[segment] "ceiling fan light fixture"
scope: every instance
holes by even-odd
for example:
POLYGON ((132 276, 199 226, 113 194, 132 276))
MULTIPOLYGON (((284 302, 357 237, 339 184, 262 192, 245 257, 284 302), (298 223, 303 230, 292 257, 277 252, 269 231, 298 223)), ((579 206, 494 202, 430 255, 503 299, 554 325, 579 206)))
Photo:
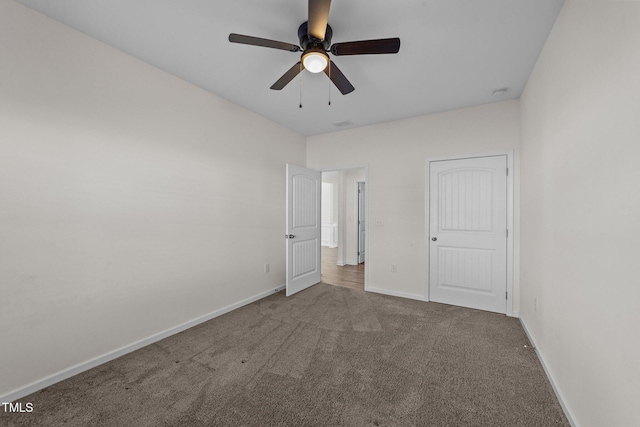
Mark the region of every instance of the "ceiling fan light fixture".
POLYGON ((305 52, 302 56, 302 61, 304 68, 313 73, 319 73, 323 71, 327 67, 329 60, 328 55, 324 51, 317 49, 313 49, 305 52))
POLYGON ((233 33, 228 36, 230 42, 283 50, 294 52, 303 52, 299 61, 283 74, 269 89, 276 90, 281 90, 305 69, 312 73, 318 73, 325 72, 327 76, 343 95, 353 92, 355 88, 334 62, 329 59, 328 51, 335 56, 350 55, 393 54, 398 53, 400 46, 400 38, 393 38, 362 40, 332 44, 333 30, 328 23, 328 19, 331 0, 308 0, 308 20, 298 27, 298 33, 299 45, 233 33))

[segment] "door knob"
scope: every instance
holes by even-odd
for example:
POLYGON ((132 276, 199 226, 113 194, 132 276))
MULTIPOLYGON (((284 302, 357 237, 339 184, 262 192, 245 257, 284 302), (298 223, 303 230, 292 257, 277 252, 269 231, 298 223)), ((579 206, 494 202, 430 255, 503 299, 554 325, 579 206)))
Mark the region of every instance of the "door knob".
POLYGON ((291 234, 285 234, 285 238, 288 239, 293 239, 295 236, 291 234))
POLYGON ((437 241, 437 237, 432 237, 431 240, 433 241, 437 241))

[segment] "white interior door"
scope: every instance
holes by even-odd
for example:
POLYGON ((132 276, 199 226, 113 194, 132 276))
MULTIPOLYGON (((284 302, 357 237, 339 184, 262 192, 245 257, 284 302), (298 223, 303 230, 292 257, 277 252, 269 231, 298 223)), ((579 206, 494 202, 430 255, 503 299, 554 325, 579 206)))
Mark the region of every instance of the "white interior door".
POLYGON ((287 297, 321 281, 320 256, 321 230, 321 172, 293 165, 286 164, 286 171, 287 176, 286 209, 286 293, 287 297))
POLYGON ((434 161, 429 163, 429 296, 432 301, 502 313, 506 313, 507 285, 507 160, 505 155, 452 160, 434 161))
POLYGON ((358 229, 357 238, 357 264, 365 262, 365 239, 366 235, 365 230, 366 221, 365 210, 365 182, 357 182, 357 231, 358 229))

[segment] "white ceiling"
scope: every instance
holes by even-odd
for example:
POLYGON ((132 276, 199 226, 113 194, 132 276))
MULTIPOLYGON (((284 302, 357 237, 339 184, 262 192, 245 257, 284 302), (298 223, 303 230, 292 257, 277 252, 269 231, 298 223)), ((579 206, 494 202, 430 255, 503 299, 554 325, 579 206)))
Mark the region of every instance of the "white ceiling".
POLYGON ((401 38, 400 52, 394 55, 344 56, 332 58, 357 90, 343 97, 323 73, 315 75, 305 71, 281 91, 269 90, 270 86, 299 59, 299 53, 230 43, 227 36, 232 32, 298 44, 297 29, 307 18, 307 0, 16 0, 59 21, 144 61, 285 126, 303 135, 311 135, 510 99, 519 97, 562 5, 563 0, 333 0, 328 23, 333 27, 333 42, 394 37, 401 38), (508 88, 507 95, 497 96, 492 93, 498 88, 508 88), (334 124, 342 122, 352 123, 339 127, 334 124), (299 108, 301 89, 303 108, 299 108))

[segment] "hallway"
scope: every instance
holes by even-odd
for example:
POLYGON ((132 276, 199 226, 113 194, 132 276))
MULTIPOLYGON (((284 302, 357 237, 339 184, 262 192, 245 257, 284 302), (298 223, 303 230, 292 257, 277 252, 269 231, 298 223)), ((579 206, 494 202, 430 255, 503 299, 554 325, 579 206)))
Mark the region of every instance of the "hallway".
POLYGON ((330 248, 322 245, 321 250, 322 263, 321 261, 321 278, 322 282, 333 285, 345 287, 360 290, 364 290, 364 263, 357 265, 350 265, 340 266, 336 265, 337 259, 338 248, 330 248))

